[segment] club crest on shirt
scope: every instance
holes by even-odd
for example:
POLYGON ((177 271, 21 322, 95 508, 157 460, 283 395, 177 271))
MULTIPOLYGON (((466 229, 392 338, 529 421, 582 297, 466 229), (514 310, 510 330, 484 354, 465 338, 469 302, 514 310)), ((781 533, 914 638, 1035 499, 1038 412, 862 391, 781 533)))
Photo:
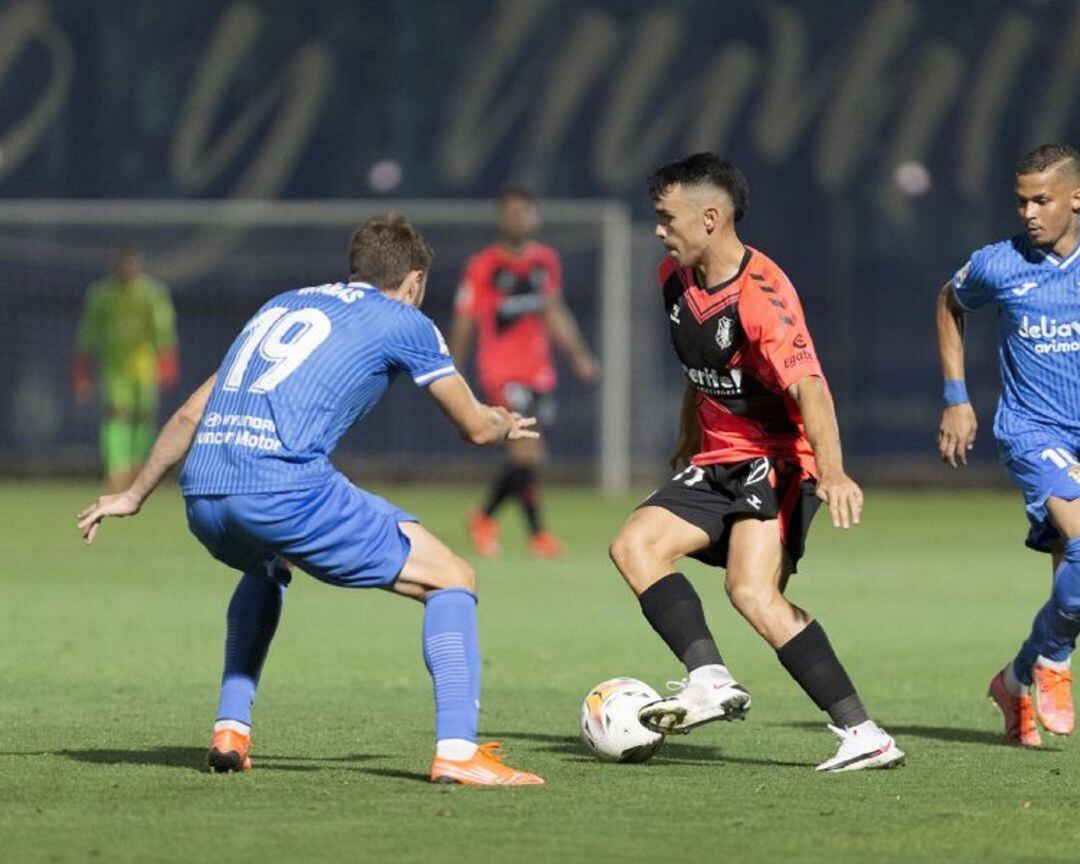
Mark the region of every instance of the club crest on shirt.
POLYGON ((716 338, 716 343, 720 349, 728 349, 733 343, 734 319, 726 317, 722 317, 718 319, 716 338))
POLYGON ((1074 465, 1068 469, 1068 475, 1072 480, 1078 484, 1080 484, 1080 465, 1074 465))

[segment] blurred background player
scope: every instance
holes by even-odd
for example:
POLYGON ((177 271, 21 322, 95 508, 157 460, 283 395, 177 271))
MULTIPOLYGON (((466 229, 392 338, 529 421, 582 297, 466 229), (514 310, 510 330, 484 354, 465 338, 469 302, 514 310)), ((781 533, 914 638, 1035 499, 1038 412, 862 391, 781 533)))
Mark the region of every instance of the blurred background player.
POLYGON ((431 782, 477 785, 536 785, 541 778, 503 765, 495 744, 477 745, 481 665, 477 636, 475 576, 471 568, 418 523, 418 518, 349 483, 328 459, 343 433, 376 405, 395 376, 404 371, 433 398, 470 444, 489 445, 534 435, 532 419, 479 403, 454 366, 435 323, 419 311, 433 254, 420 233, 401 217, 376 217, 357 228, 349 251, 350 281, 287 291, 267 301, 234 341, 219 368, 165 425, 143 470, 125 492, 100 498, 80 515, 79 527, 90 544, 103 517, 135 515, 166 472, 188 454, 181 478, 190 529, 215 558, 243 573, 229 605, 225 663, 217 720, 207 760, 211 772, 250 770, 251 712, 261 671, 277 626, 293 565, 328 584, 354 588, 383 588, 424 602, 423 640, 425 660, 433 680, 436 706, 436 752, 430 775, 431 782))
POLYGON ((1004 714, 1007 741, 1035 748, 1042 743, 1036 720, 1051 734, 1069 735, 1075 726, 1069 661, 1080 629, 1080 412, 1080 154, 1071 146, 1048 143, 1026 154, 1016 169, 1016 199, 1025 233, 978 250, 939 294, 937 304, 937 334, 944 380, 944 409, 939 429, 939 449, 942 459, 955 468, 965 465, 976 436, 976 417, 966 391, 963 337, 965 314, 991 303, 997 310, 1001 390, 993 430, 1006 471, 1023 495, 1030 529, 1025 543, 1032 549, 1051 554, 1053 577, 1051 596, 1035 617, 1030 633, 1014 659, 991 680, 989 694, 1004 714))
POLYGON ((781 664, 819 708, 829 714, 840 745, 836 755, 817 766, 819 771, 835 772, 898 766, 905 758, 890 736, 871 720, 819 622, 783 595, 804 549, 805 539, 820 500, 828 505, 834 526, 846 528, 859 523, 864 495, 844 470, 834 407, 795 290, 782 270, 762 253, 743 244, 734 230, 749 204, 746 178, 732 163, 702 152, 657 169, 648 179, 657 219, 655 232, 668 252, 660 267, 662 298, 674 347, 688 379, 674 464, 686 459, 690 464, 644 501, 625 524, 611 546, 611 558, 639 600, 643 615, 688 670, 675 695, 644 707, 639 715, 644 724, 660 732, 686 732, 703 723, 743 717, 751 700, 726 667, 705 620, 700 597, 676 564, 685 555, 726 569, 725 588, 734 607, 774 649, 781 664))
POLYGON ((125 488, 140 469, 150 449, 155 430, 160 388, 170 389, 180 381, 174 309, 166 287, 143 273, 139 251, 124 247, 116 252, 112 273, 88 287, 81 314, 72 373, 72 390, 81 403, 93 399, 95 366, 102 415, 100 445, 108 487, 115 491, 125 488))
MULTIPOLYGON (((581 335, 574 318, 562 298, 560 255, 552 248, 531 239, 539 226, 536 204, 529 190, 519 186, 504 187, 498 206, 498 241, 475 254, 466 264, 456 301, 450 343, 451 353, 459 369, 464 369, 474 332, 478 335, 476 364, 479 381, 489 403, 537 418, 543 427, 554 422, 556 375, 549 344, 551 340, 567 355, 576 376, 589 383, 597 377, 597 364, 581 335)), ((482 510, 468 516, 468 530, 475 552, 484 557, 493 557, 501 551, 495 513, 509 497, 520 501, 528 525, 530 553, 539 557, 556 557, 564 551, 560 541, 543 527, 537 471, 545 459, 544 443, 538 438, 525 438, 508 443, 506 462, 491 487, 482 510)))

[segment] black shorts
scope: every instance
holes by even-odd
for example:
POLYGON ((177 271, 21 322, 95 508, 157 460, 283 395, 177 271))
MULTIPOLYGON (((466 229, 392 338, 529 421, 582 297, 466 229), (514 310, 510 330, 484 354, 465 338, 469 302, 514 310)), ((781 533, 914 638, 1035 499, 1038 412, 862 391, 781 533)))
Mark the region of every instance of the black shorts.
POLYGON ((781 540, 794 566, 804 553, 806 536, 820 501, 816 496, 816 480, 804 480, 798 467, 776 462, 766 456, 735 463, 687 467, 641 503, 638 507, 657 506, 704 530, 710 539, 710 546, 689 556, 713 566, 726 567, 731 527, 739 518, 779 519, 781 540))
POLYGON ((494 390, 488 391, 487 397, 490 404, 502 407, 526 417, 536 417, 539 427, 549 428, 555 423, 556 407, 554 393, 537 391, 517 382, 508 382, 494 390))

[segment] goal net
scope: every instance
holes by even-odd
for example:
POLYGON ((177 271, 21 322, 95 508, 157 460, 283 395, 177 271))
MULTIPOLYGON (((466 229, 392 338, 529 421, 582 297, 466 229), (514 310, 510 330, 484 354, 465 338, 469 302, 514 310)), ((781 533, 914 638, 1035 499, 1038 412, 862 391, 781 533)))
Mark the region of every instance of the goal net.
MULTIPOLYGON (((357 223, 376 213, 392 211, 406 216, 423 231, 436 252, 424 309, 445 331, 449 328, 454 291, 465 259, 494 238, 494 202, 485 200, 363 200, 306 202, 105 201, 11 201, 0 203, 0 296, 4 297, 5 337, 0 347, 0 472, 97 474, 97 408, 75 402, 66 388, 78 317, 86 286, 107 272, 111 252, 121 245, 140 248, 147 273, 168 283, 177 312, 183 379, 180 390, 163 395, 162 417, 215 368, 240 327, 271 294, 291 288, 343 279, 348 241, 357 223)), ((610 201, 547 200, 539 202, 543 223, 539 239, 557 248, 563 259, 565 299, 602 363, 602 379, 592 388, 577 382, 559 358, 558 418, 548 441, 554 472, 598 482, 609 491, 625 489, 631 474, 631 378, 635 352, 631 327, 633 250, 631 226, 625 205, 610 201)), ((335 460, 347 471, 423 481, 474 476, 493 457, 460 444, 432 402, 398 384, 368 419, 345 436, 335 460)))

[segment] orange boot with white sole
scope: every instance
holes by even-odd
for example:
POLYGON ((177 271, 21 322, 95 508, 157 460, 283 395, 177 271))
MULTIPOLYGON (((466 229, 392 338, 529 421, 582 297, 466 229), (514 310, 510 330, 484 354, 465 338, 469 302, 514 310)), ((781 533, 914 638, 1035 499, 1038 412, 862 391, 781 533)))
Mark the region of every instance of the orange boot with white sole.
POLYGON ((433 761, 430 778, 433 783, 487 786, 508 786, 541 785, 545 782, 538 775, 518 770, 502 763, 502 756, 498 752, 501 746, 497 741, 479 745, 471 758, 463 760, 453 760, 437 757, 433 761))

